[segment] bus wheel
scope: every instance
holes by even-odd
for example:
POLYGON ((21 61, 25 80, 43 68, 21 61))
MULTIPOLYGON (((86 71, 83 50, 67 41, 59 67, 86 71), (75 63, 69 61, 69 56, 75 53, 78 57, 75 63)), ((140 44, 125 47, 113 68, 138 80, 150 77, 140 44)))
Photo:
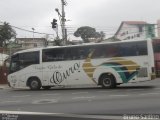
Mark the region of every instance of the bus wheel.
POLYGON ((48 90, 52 87, 50 86, 43 86, 42 87, 44 90, 48 90))
POLYGON ((113 75, 107 74, 103 74, 100 78, 100 85, 102 85, 102 88, 115 88, 116 87, 116 83, 115 78, 113 75))
POLYGON ((31 78, 29 81, 29 86, 31 90, 39 90, 41 88, 41 84, 39 79, 35 78, 31 78))

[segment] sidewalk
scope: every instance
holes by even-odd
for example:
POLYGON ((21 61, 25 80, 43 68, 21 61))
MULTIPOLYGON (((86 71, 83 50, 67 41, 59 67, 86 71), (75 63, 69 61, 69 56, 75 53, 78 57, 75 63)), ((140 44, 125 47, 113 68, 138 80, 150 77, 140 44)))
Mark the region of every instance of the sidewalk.
POLYGON ((8 84, 0 84, 0 89, 8 89, 9 88, 8 84))

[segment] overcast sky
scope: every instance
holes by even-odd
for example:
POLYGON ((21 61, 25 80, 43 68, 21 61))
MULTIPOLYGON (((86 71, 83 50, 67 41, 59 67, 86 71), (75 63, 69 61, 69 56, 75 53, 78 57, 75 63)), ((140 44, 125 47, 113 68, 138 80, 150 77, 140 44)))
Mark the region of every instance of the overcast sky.
MULTIPOLYGON (((78 27, 83 26, 88 26, 95 27, 99 31, 103 31, 107 34, 111 35, 115 33, 119 26, 122 21, 145 21, 149 23, 156 23, 159 18, 160 20, 160 0, 66 0, 68 4, 65 8, 66 15, 66 19, 71 21, 66 22, 66 25, 70 34, 72 34, 78 27)), ((51 33, 49 34, 56 33, 52 30, 51 25, 52 19, 54 18, 58 19, 58 15, 55 11, 55 8, 59 8, 61 12, 61 0, 0 0, 0 21, 3 22, 5 21, 10 23, 12 25, 29 30, 33 30, 30 28, 35 28, 35 31, 40 32, 51 33)), ((27 32, 23 32, 19 30, 16 30, 19 37, 30 37, 33 35, 27 32)), ((40 37, 45 35, 35 35, 36 37, 40 37)))

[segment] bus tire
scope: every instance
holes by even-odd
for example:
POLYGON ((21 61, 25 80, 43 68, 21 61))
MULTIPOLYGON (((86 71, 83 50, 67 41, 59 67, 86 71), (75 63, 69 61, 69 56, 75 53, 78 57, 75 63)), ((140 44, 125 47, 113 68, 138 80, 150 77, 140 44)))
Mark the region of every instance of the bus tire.
POLYGON ((28 85, 31 90, 40 90, 41 86, 41 83, 39 79, 35 77, 33 77, 29 79, 28 84, 28 85))
POLYGON ((51 86, 43 86, 41 87, 45 90, 47 90, 51 89, 51 86))
POLYGON ((103 88, 107 88, 111 89, 112 88, 116 88, 116 81, 115 77, 111 74, 103 74, 103 76, 102 74, 100 78, 99 81, 100 79, 100 84, 102 87, 103 88))

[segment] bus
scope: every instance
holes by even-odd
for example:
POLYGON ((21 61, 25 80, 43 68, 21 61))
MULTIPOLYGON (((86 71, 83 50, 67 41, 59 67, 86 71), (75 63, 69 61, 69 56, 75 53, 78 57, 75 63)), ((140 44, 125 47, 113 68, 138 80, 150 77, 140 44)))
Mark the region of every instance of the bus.
POLYGON ((69 46, 61 46, 41 48, 37 48, 29 49, 17 52, 12 55, 10 65, 8 77, 8 81, 9 85, 13 88, 19 88, 28 87, 32 90, 38 90, 42 88, 45 89, 49 89, 52 87, 57 87, 61 86, 65 87, 69 86, 71 87, 78 86, 80 87, 84 85, 87 86, 87 85, 100 86, 104 88, 114 88, 118 85, 125 83, 132 83, 151 80, 155 79, 154 57, 153 53, 152 40, 141 40, 137 41, 135 40, 133 41, 128 41, 100 43, 94 43, 77 45, 69 46))

